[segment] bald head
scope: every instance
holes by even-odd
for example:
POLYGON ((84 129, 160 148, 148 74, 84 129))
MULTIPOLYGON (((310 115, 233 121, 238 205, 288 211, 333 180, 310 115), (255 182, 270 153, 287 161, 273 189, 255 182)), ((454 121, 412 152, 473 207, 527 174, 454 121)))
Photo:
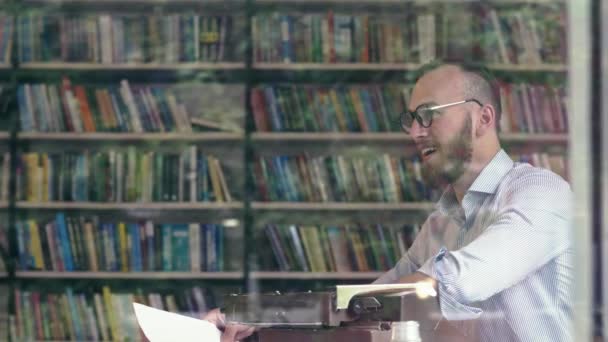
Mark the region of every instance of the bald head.
POLYGON ((490 105, 494 108, 495 114, 495 128, 499 125, 501 113, 500 102, 492 83, 478 71, 468 69, 460 65, 452 64, 442 64, 440 65, 433 65, 425 71, 416 83, 413 92, 422 91, 425 93, 432 93, 444 95, 456 101, 467 99, 475 99, 486 105, 490 105))

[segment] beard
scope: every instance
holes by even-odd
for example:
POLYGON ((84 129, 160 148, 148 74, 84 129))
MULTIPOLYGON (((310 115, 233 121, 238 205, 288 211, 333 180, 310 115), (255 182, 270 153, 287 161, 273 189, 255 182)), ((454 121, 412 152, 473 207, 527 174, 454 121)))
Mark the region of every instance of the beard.
POLYGON ((471 115, 469 114, 463 126, 457 134, 448 142, 439 146, 433 157, 438 160, 432 162, 429 160, 422 162, 421 169, 423 178, 427 185, 431 187, 442 187, 453 183, 461 177, 472 160, 472 124, 471 115))

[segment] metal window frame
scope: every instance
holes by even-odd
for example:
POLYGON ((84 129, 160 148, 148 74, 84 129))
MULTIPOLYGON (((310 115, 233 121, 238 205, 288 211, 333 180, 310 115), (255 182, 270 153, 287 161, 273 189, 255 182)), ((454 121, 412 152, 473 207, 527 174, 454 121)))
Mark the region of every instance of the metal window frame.
POLYGON ((576 341, 592 341, 592 319, 593 313, 592 299, 593 295, 592 280, 593 275, 592 268, 593 263, 592 250, 592 188, 591 121, 591 46, 592 42, 591 17, 591 0, 567 1, 568 33, 568 83, 570 124, 569 145, 569 162, 571 173, 571 182, 574 193, 574 232, 575 261, 574 308, 573 335, 576 341))

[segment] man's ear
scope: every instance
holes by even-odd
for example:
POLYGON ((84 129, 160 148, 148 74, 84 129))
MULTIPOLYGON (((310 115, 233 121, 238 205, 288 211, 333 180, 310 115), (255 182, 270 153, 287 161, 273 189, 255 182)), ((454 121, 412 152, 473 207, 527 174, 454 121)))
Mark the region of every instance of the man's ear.
POLYGON ((495 129, 496 125, 495 121, 496 119, 496 113, 494 108, 490 105, 485 104, 481 109, 478 115, 478 119, 476 123, 477 127, 476 128, 476 133, 477 137, 485 135, 489 131, 495 129))

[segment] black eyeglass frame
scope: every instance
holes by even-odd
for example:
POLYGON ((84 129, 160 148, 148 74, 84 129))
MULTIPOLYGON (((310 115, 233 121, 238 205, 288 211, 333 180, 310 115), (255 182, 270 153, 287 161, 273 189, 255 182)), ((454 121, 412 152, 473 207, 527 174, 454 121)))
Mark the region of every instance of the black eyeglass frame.
POLYGON ((472 98, 463 100, 446 104, 439 105, 428 107, 424 107, 425 105, 423 104, 419 106, 413 111, 407 111, 403 112, 400 116, 400 124, 403 131, 407 132, 411 129, 411 125, 407 126, 405 123, 408 118, 408 116, 412 118, 411 124, 413 124, 414 120, 418 122, 421 127, 428 128, 432 125, 433 119, 432 115, 429 120, 428 125, 425 125, 423 118, 417 113, 421 109, 432 111, 466 103, 473 102, 477 103, 481 108, 483 105, 479 100, 472 98))

